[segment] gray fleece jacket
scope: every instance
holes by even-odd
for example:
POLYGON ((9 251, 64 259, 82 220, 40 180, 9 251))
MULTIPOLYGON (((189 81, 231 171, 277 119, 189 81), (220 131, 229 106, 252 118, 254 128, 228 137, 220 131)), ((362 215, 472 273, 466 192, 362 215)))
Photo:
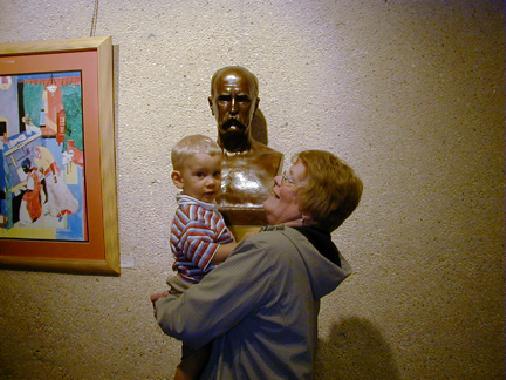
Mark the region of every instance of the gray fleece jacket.
POLYGON ((196 349, 212 342, 211 355, 201 379, 262 379, 312 379, 317 335, 317 320, 320 298, 332 291, 348 275, 342 269, 322 256, 300 232, 288 228, 281 231, 266 231, 252 237, 240 244, 229 258, 206 276, 199 284, 193 286, 178 298, 172 296, 157 300, 156 307, 158 323, 166 334, 183 341, 189 346, 196 349))

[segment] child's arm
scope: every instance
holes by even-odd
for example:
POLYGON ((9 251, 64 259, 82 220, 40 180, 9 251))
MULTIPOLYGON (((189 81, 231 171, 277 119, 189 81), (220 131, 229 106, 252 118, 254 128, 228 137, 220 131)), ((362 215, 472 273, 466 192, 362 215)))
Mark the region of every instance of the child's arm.
POLYGON ((212 259, 211 258, 211 263, 215 264, 219 264, 225 261, 233 250, 237 247, 237 243, 233 242, 232 243, 222 244, 218 247, 212 259))
POLYGON ((259 233, 260 231, 260 229, 256 230, 254 230, 246 232, 242 237, 240 240, 243 241, 249 238, 250 237, 255 235, 259 233))
MULTIPOLYGON (((234 242, 231 243, 223 244, 222 244, 218 247, 217 251, 211 261, 211 263, 215 264, 219 264, 225 261, 234 249, 237 247, 238 243, 234 242)), ((256 231, 250 231, 245 234, 241 239, 241 242, 249 237, 250 237, 259 233, 259 229, 258 231, 254 230, 256 231)))

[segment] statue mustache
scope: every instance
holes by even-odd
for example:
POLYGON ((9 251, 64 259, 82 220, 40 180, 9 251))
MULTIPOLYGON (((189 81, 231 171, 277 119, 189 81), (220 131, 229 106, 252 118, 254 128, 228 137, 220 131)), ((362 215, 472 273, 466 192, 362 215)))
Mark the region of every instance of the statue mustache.
POLYGON ((230 128, 234 126, 235 127, 242 131, 246 130, 247 126, 240 121, 236 119, 228 119, 221 125, 221 129, 225 132, 229 130, 230 128))

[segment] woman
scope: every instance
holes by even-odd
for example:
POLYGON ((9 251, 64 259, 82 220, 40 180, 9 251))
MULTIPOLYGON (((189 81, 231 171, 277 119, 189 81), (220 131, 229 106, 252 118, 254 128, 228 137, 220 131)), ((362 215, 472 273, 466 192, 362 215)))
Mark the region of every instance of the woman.
POLYGON ((321 298, 335 289, 347 274, 343 269, 339 252, 330 239, 330 232, 337 228, 359 204, 363 184, 350 167, 333 155, 325 151, 311 150, 299 153, 287 173, 282 176, 275 177, 273 190, 264 204, 269 226, 240 244, 228 259, 182 297, 154 297, 157 320, 165 333, 183 341, 191 347, 198 348, 212 341, 212 352, 206 367, 201 375, 201 379, 311 379, 317 338, 317 318, 321 298))

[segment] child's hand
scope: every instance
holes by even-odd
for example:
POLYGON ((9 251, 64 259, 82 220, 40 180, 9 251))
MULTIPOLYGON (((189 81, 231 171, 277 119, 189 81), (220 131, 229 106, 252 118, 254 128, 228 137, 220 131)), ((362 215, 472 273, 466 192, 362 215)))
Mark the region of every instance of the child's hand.
POLYGON ((259 233, 260 232, 260 228, 259 230, 249 231, 244 234, 241 239, 241 241, 243 241, 259 233))
POLYGON ((151 294, 150 299, 153 306, 154 309, 157 300, 161 298, 163 298, 169 296, 170 292, 169 290, 163 292, 159 292, 151 294))

